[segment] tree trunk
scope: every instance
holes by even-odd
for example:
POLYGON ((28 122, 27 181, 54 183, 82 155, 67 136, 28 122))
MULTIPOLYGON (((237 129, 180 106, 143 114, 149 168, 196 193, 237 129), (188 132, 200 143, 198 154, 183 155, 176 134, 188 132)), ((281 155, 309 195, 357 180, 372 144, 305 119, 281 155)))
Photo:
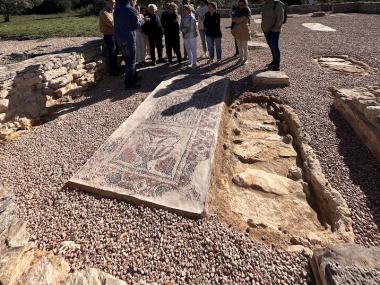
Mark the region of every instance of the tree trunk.
POLYGON ((4 18, 4 22, 10 22, 10 10, 7 4, 4 4, 4 13, 3 11, 4 18))

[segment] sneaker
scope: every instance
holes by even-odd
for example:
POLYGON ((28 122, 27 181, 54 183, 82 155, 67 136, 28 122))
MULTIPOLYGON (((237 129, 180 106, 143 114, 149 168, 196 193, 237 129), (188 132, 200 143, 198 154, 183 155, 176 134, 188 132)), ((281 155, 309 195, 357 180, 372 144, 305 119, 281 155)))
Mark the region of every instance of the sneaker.
POLYGON ((164 59, 160 59, 156 62, 160 64, 168 62, 164 59))
POLYGON ((219 59, 217 62, 218 65, 221 65, 222 63, 221 59, 220 61, 219 59))
POLYGON ((207 64, 213 64, 214 60, 212 59, 211 59, 207 61, 207 64))
POLYGON ((244 61, 243 59, 242 65, 246 65, 250 62, 246 59, 244 61))
POLYGON ((156 61, 152 61, 151 64, 153 66, 157 65, 156 64, 156 61))
POLYGON ((266 68, 270 69, 268 68, 273 68, 274 64, 272 61, 271 63, 267 64, 266 67, 266 68))
POLYGON ((270 69, 273 71, 280 71, 280 67, 278 66, 274 66, 270 69))

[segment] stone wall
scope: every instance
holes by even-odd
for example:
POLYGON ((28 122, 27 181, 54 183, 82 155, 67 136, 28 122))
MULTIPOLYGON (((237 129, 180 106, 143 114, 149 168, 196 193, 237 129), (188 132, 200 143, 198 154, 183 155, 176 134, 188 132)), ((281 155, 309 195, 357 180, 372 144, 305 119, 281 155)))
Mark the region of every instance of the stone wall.
POLYGON ((74 50, 68 50, 63 53, 45 55, 37 57, 17 63, 0 67, 0 139, 4 139, 10 136, 19 130, 24 130, 29 128, 34 124, 38 122, 42 116, 46 115, 49 107, 58 103, 64 97, 72 96, 80 93, 101 79, 104 73, 105 63, 102 57, 102 43, 99 39, 74 50))
POLYGON ((331 89, 335 97, 334 104, 336 108, 349 123, 366 146, 370 149, 374 156, 380 161, 380 86, 370 86, 366 87, 359 87, 352 89, 331 89))
MULTIPOLYGON (((333 4, 325 3, 310 5, 295 5, 287 6, 287 14, 307 14, 316 12, 320 11, 336 13, 353 13, 376 14, 380 14, 380 2, 348 2, 346 3, 339 3, 333 4)), ((230 18, 230 9, 218 9, 219 13, 220 13, 222 18, 230 18)), ((251 9, 252 14, 261 14, 261 5, 254 5, 251 9)))

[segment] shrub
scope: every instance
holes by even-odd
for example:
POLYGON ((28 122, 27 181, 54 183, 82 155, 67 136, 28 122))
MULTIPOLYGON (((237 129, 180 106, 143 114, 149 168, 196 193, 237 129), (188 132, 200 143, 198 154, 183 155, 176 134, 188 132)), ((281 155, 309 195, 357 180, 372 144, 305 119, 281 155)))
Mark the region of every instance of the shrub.
POLYGON ((70 0, 44 0, 43 3, 35 8, 34 12, 38 14, 51 14, 62 13, 67 11, 71 9, 72 1, 70 0))

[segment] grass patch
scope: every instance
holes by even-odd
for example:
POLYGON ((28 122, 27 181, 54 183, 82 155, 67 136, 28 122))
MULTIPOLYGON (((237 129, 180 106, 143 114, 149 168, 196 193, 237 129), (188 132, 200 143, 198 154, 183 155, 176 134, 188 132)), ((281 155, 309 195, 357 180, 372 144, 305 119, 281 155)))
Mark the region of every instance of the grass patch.
POLYGON ((39 38, 62 37, 93 37, 100 36, 98 25, 98 17, 94 16, 83 16, 73 13, 65 13, 67 14, 43 15, 35 15, 13 16, 11 18, 11 22, 6 23, 1 21, 0 26, 0 37, 14 37, 34 39, 39 38))

